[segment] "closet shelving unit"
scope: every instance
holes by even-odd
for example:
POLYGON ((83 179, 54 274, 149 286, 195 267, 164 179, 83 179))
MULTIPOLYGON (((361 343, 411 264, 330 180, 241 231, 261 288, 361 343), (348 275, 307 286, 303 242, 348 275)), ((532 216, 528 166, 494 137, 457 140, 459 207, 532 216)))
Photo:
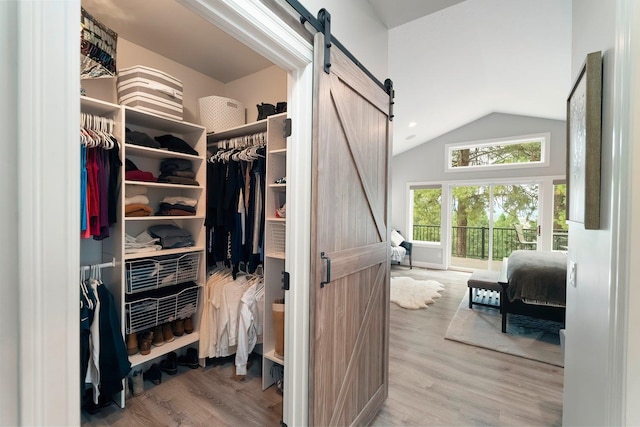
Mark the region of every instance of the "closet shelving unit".
POLYGON ((276 379, 271 376, 271 369, 274 364, 284 366, 284 360, 275 355, 275 338, 272 305, 274 301, 284 299, 284 291, 282 285, 283 271, 285 271, 285 252, 286 218, 276 217, 276 210, 286 203, 287 183, 275 183, 286 176, 287 152, 287 139, 284 135, 286 113, 269 116, 263 120, 207 135, 207 144, 213 147, 220 141, 266 131, 266 158, 265 191, 264 282, 265 288, 262 350, 263 360, 263 390, 275 383, 276 379))
MULTIPOLYGON (((204 223, 206 207, 206 130, 201 126, 172 119, 124 106, 123 121, 127 129, 143 132, 152 137, 170 134, 182 139, 199 153, 194 155, 130 144, 123 144, 123 159, 130 159, 140 170, 152 172, 156 178, 160 172, 160 164, 163 160, 173 158, 190 160, 199 186, 166 183, 135 181, 125 180, 123 165, 121 200, 123 224, 121 238, 123 267, 121 271, 121 281, 124 293, 127 289, 126 265, 133 269, 141 261, 151 260, 166 256, 170 256, 178 262, 186 256, 197 263, 193 277, 198 287, 195 296, 201 295, 201 289, 206 279, 205 266, 205 232, 204 223), (126 254, 124 250, 124 233, 135 236, 156 224, 172 224, 190 232, 195 242, 195 246, 148 252, 126 254), (197 200, 196 216, 167 216, 125 217, 124 212, 124 199, 127 188, 135 186, 145 187, 150 206, 156 211, 164 196, 186 196, 197 200)), ((152 347, 149 355, 136 354, 128 357, 133 368, 187 346, 199 343, 198 323, 201 302, 193 316, 194 332, 175 337, 174 341, 166 343, 159 347, 152 347)), ((157 324, 147 319, 144 329, 151 329, 157 324)), ((123 327, 127 333, 126 312, 123 327)), ((133 329, 133 319, 128 325, 133 329)))

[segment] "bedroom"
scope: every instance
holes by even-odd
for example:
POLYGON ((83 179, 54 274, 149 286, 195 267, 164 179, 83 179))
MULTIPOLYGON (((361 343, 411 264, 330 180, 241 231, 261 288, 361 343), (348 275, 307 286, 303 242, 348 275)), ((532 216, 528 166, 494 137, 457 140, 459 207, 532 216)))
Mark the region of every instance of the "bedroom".
MULTIPOLYGON (((576 417, 593 415, 593 419, 600 419, 606 412, 602 406, 611 407, 602 402, 611 402, 611 397, 604 396, 599 390, 605 390, 608 383, 605 372, 601 375, 585 377, 580 371, 597 372, 602 360, 612 361, 607 366, 619 367, 617 378, 624 378, 618 357, 605 355, 606 342, 611 338, 612 333, 609 328, 611 321, 603 311, 610 304, 601 304, 585 323, 584 330, 588 332, 578 341, 574 341, 574 357, 593 347, 589 342, 597 342, 603 350, 596 351, 576 364, 576 370, 569 373, 576 387, 568 395, 566 412, 576 417), (583 410, 591 407, 590 411, 583 410)), ((586 52, 599 49, 607 52, 605 65, 609 71, 605 84, 609 91, 613 94, 614 56, 614 27, 616 6, 611 2, 604 4, 597 2, 579 2, 578 6, 574 6, 573 19, 574 44, 572 56, 573 74, 582 61, 583 56, 586 52)), ((617 242, 615 229, 612 231, 604 231, 588 234, 578 235, 576 242, 580 247, 603 248, 592 255, 578 251, 576 255, 581 264, 585 266, 583 271, 586 275, 581 280, 580 292, 576 291, 570 296, 579 300, 600 299, 609 302, 611 298, 607 286, 599 286, 602 282, 613 285, 608 275, 609 267, 616 262, 611 260, 608 242, 617 242)), ((363 40, 355 49, 362 50, 363 60, 368 63, 376 63, 380 56, 360 46, 367 45, 363 40), (367 56, 372 56, 371 61, 367 61, 367 56)), ((604 161, 608 167, 605 177, 611 180, 614 173, 610 164, 612 160, 611 153, 613 142, 610 137, 606 142, 609 150, 604 161)), ((607 106, 609 121, 605 126, 612 130, 611 118, 613 114, 613 102, 609 98, 607 106)), ((336 20, 337 30, 349 34, 348 30, 340 28, 340 19, 336 20)), ((14 227, 6 230, 9 236, 18 235, 14 227)), ((17 271, 9 264, 3 264, 3 272, 5 265, 10 273, 17 271)), ((18 155, 12 152, 4 158, 16 159, 18 155)), ((615 194, 606 193, 613 201, 617 200, 615 194)), ((622 408, 613 412, 622 417, 622 408)), ((618 422, 608 422, 604 421, 600 424, 621 424, 618 422)), ((340 9, 339 5, 328 5, 333 9, 340 9)), ((606 420, 617 417, 609 413, 606 420)), ((15 313, 14 309, 6 311, 2 313, 15 313)), ((11 220, 5 220, 5 224, 11 224, 11 220)), ((23 319, 28 318, 27 314, 23 313, 23 319)), ((621 16, 630 16, 621 12, 621 16)), ((616 396, 622 398, 619 391, 616 396)), ((9 73, 10 81, 13 74, 9 73)), ((7 257, 9 261, 15 258, 7 257)))

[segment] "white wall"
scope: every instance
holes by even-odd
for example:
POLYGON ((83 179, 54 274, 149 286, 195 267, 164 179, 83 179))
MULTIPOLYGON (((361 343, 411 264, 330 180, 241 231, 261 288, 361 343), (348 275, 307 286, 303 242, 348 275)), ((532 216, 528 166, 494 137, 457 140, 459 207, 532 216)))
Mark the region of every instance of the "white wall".
POLYGON ((17 84, 17 70, 14 66, 17 62, 17 2, 0 2, 0 58, 0 94, 0 127, 3 131, 3 140, 0 144, 0 197, 5 208, 0 209, 0 234, 6 238, 5 243, 0 246, 0 270, 2 274, 0 289, 0 323, 6 327, 0 328, 0 389, 0 425, 18 425, 18 369, 18 323, 18 273, 16 267, 18 263, 18 196, 17 177, 18 173, 17 160, 17 146, 14 142, 18 140, 16 106, 18 101, 17 84))
POLYGON ((367 0, 302 0, 301 2, 312 15, 317 17, 318 11, 324 7, 331 15, 331 29, 332 33, 344 47, 348 49, 375 77, 383 83, 386 78, 394 79, 389 74, 389 66, 388 57, 389 53, 388 42, 388 30, 375 14, 367 0))
POLYGON ((402 152, 495 111, 562 120, 565 115, 565 100, 570 85, 571 17, 571 0, 468 0, 389 30, 389 71, 396 90, 394 129, 394 153, 402 152), (409 128, 409 122, 415 122, 417 126, 409 128))
POLYGON ((607 425, 609 420, 608 382, 611 368, 610 343, 612 328, 610 313, 612 282, 610 275, 612 234, 611 230, 613 111, 615 20, 616 0, 582 0, 573 2, 572 57, 572 76, 575 80, 588 52, 603 51, 602 153, 601 166, 601 197, 600 214, 601 222, 599 230, 585 230, 582 224, 569 222, 570 237, 569 258, 577 263, 577 287, 568 286, 567 293, 564 400, 563 425, 607 425))
POLYGON ((287 73, 275 65, 264 70, 255 73, 249 76, 232 81, 224 85, 223 92, 217 94, 238 100, 244 104, 246 111, 246 115, 247 123, 256 121, 258 113, 256 105, 262 103, 269 103, 274 105, 278 102, 287 101, 287 73))
MULTIPOLYGON (((391 193, 392 203, 392 226, 404 231, 408 223, 407 183, 426 182, 439 182, 457 180, 465 180, 469 181, 502 178, 514 178, 538 176, 564 176, 565 163, 566 130, 564 121, 497 113, 493 113, 423 144, 393 157, 391 193), (445 173, 445 144, 477 141, 521 136, 541 133, 551 133, 550 149, 550 166, 518 169, 445 173)), ((444 258, 441 248, 422 248, 414 246, 415 250, 412 254, 413 261, 419 263, 440 264, 444 258)), ((409 235, 410 229, 404 232, 409 235)))

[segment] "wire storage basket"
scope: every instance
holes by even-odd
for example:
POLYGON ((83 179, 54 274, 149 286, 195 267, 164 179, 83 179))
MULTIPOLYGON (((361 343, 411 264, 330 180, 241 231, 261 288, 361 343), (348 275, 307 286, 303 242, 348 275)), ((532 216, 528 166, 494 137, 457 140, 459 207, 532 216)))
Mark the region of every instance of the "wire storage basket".
POLYGON ((190 281, 197 281, 199 268, 200 253, 189 253, 181 255, 171 255, 159 257, 137 259, 126 261, 126 293, 134 293, 174 285, 190 281))
POLYGON ((284 257, 285 249, 285 245, 286 233, 285 224, 281 223, 271 223, 270 226, 270 231, 269 235, 270 241, 270 247, 269 251, 270 255, 275 256, 280 256, 284 257))
POLYGON ((177 319, 184 319, 192 316, 196 312, 198 304, 199 286, 193 282, 188 282, 169 288, 132 295, 128 295, 125 303, 126 319, 126 333, 128 334, 142 331, 166 323, 171 322, 177 319))

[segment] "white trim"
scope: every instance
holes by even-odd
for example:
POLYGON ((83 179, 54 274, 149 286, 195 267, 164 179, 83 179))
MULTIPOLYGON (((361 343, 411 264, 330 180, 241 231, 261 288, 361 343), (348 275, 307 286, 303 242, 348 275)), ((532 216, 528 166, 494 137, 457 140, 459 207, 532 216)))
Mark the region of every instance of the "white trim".
POLYGON ((21 425, 74 425, 80 422, 79 333, 78 273, 79 263, 79 200, 80 182, 78 174, 80 62, 78 39, 79 0, 50 2, 20 1, 18 7, 18 41, 19 45, 18 72, 18 144, 19 232, 19 318, 16 325, 20 327, 19 350, 19 420, 21 425))
POLYGON ((551 136, 550 132, 509 137, 491 139, 465 142, 449 143, 445 144, 444 156, 445 173, 460 172, 497 170, 516 169, 546 167, 550 166, 550 146, 551 136), (541 141, 541 161, 522 163, 515 163, 453 167, 451 165, 451 152, 457 149, 483 147, 499 145, 510 145, 536 141, 541 141))
POLYGON ((287 217, 287 251, 285 265, 290 274, 292 289, 286 294, 285 317, 285 351, 288 360, 285 365, 283 421, 289 425, 308 425, 308 372, 310 251, 311 185, 311 164, 313 53, 313 46, 305 40, 259 0, 178 0, 205 19, 222 29, 288 72, 288 115, 293 121, 291 141, 296 142, 288 145, 287 176, 296 176, 295 180, 288 182, 287 210, 292 214, 287 217))
MULTIPOLYGON (((632 385, 637 381, 637 377, 633 378, 633 370, 638 371, 633 360, 634 353, 627 351, 634 346, 633 335, 629 333, 629 325, 638 321, 638 316, 629 310, 629 301, 632 291, 630 285, 633 270, 638 271, 632 264, 631 252, 638 253, 639 245, 632 233, 638 234, 638 225, 633 220, 634 214, 633 210, 634 192, 632 185, 638 174, 638 125, 634 123, 634 110, 637 114, 639 101, 637 85, 635 95, 632 90, 639 81, 637 74, 640 57, 637 42, 639 35, 640 17, 637 2, 630 0, 617 0, 616 5, 616 25, 614 66, 613 123, 612 154, 611 258, 610 273, 611 293, 610 306, 611 312, 608 374, 606 412, 607 425, 627 425, 637 423, 640 418, 640 413, 632 403, 638 394, 637 385, 632 385), (629 383, 636 389, 629 390, 629 383), (632 175, 636 167, 636 177, 632 175)), ((635 190, 636 197, 639 190, 635 190)))

